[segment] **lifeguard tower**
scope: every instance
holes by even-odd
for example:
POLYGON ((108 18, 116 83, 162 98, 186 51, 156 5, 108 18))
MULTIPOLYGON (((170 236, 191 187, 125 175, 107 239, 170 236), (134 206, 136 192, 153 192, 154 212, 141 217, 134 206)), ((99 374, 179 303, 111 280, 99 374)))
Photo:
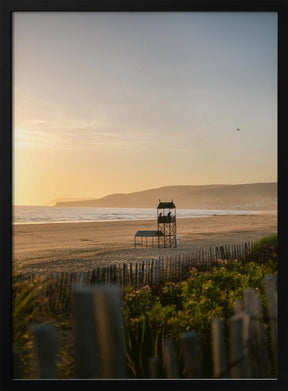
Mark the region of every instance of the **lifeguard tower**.
POLYGON ((176 228, 176 209, 175 205, 172 200, 171 202, 161 202, 159 198, 159 204, 157 208, 157 231, 137 231, 134 236, 135 240, 134 244, 136 248, 138 246, 143 247, 145 242, 147 248, 149 246, 149 242, 152 247, 154 247, 154 237, 158 242, 158 247, 177 247, 179 246, 176 228), (143 237, 145 240, 143 244, 143 237))
POLYGON ((172 200, 171 202, 162 202, 159 198, 159 204, 157 208, 157 220, 158 232, 160 232, 163 234, 158 236, 158 247, 178 247, 178 240, 176 228, 176 207, 172 200))

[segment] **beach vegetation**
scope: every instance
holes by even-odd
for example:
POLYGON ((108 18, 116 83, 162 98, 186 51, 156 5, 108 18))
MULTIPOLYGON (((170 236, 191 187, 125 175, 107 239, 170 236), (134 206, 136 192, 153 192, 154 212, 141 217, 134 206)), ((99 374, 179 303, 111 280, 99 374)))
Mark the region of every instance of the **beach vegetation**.
MULTIPOLYGON (((242 299, 243 289, 251 288, 260 293, 265 314, 267 315, 267 306, 263 284, 264 276, 277 274, 275 262, 271 261, 259 264, 255 262, 242 262, 237 260, 227 261, 219 259, 218 263, 211 271, 200 272, 195 268, 191 269, 190 277, 184 281, 174 282, 168 281, 157 287, 156 291, 147 287, 135 290, 131 286, 126 289, 124 301, 124 312, 126 324, 126 347, 129 364, 133 376, 144 378, 148 376, 148 369, 138 363, 148 362, 147 357, 160 355, 163 348, 163 340, 172 339, 178 348, 179 355, 181 350, 180 335, 186 331, 195 331, 200 339, 205 357, 211 357, 211 321, 216 317, 223 321, 224 327, 227 332, 229 319, 235 312, 235 302, 242 299), (139 303, 141 296, 143 301, 139 303)), ((206 375, 211 376, 213 363, 206 359, 206 375)), ((268 318, 266 315, 266 324, 268 328, 268 318)), ((228 336, 226 332, 227 341, 228 336)))
POLYGON ((252 260, 256 261, 258 263, 263 263, 268 261, 272 261, 277 264, 278 256, 278 238, 277 234, 273 234, 265 237, 255 242, 255 243, 252 250, 250 256, 249 254, 249 259, 252 260))
POLYGON ((53 287, 53 280, 49 280, 38 277, 34 277, 30 279, 23 279, 22 275, 17 273, 13 275, 12 294, 12 344, 13 350, 17 364, 21 369, 20 373, 21 377, 27 379, 35 377, 35 362, 34 357, 35 353, 31 328, 35 324, 54 323, 56 326, 59 337, 59 350, 57 356, 57 366, 60 377, 66 378, 73 377, 74 364, 73 359, 73 335, 71 334, 72 326, 70 313, 61 311, 61 308, 55 311, 55 307, 51 307, 49 297, 46 293, 53 287))
MULTIPOLYGON (((201 342, 202 355, 204 359, 203 377, 212 377, 211 322, 217 316, 223 323, 226 349, 228 345, 229 320, 235 312, 235 303, 242 299, 243 289, 251 288, 260 294, 264 317, 265 338, 271 347, 267 307, 263 283, 263 278, 268 275, 277 275, 277 236, 273 235, 256 242, 248 257, 244 259, 219 259, 208 269, 202 269, 201 265, 190 268, 188 277, 180 281, 164 281, 140 287, 128 286, 124 289, 122 305, 124 319, 123 336, 130 378, 149 378, 149 358, 162 356, 165 339, 171 339, 175 345, 177 356, 181 357, 181 333, 195 330, 201 342)), ((17 350, 22 373, 21 378, 35 378, 33 352, 33 339, 30 331, 32 323, 46 323, 53 322, 57 329, 58 337, 57 369, 59 378, 70 379, 76 378, 74 347, 73 318, 70 305, 64 304, 72 289, 67 286, 67 295, 60 295, 56 305, 52 301, 51 289, 58 290, 53 279, 34 277, 26 280, 20 273, 15 273, 13 277, 12 294, 12 344, 17 350)), ((184 369, 179 360, 181 378, 185 376, 184 369)))

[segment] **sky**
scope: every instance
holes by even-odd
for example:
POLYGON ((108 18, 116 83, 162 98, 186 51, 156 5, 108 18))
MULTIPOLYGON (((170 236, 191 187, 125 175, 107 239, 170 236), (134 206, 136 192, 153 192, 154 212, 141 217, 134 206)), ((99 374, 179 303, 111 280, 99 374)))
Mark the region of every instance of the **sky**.
POLYGON ((97 198, 114 193, 125 193, 172 185, 232 184, 277 181, 277 14, 272 12, 230 13, 213 12, 101 13, 13 12, 13 204, 18 205, 45 205, 55 200, 97 198))

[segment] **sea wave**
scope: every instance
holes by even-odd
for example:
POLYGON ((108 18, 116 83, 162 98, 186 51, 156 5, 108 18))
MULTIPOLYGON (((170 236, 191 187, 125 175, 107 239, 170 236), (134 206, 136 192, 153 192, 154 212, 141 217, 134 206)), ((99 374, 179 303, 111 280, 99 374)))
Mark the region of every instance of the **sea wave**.
MULTIPOLYGON (((152 220, 157 218, 157 209, 139 208, 111 208, 89 207, 61 207, 37 206, 14 206, 12 211, 13 218, 12 220, 13 224, 30 224, 53 223, 100 222, 126 220, 152 220)), ((206 217, 218 215, 250 214, 254 214, 259 212, 248 210, 209 210, 187 209, 176 209, 177 217, 185 218, 198 217, 206 217)))

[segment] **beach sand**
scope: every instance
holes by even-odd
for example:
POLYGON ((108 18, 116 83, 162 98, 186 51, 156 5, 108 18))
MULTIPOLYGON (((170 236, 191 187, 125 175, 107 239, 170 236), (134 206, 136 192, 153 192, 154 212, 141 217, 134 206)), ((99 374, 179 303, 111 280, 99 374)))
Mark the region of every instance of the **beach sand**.
POLYGON ((195 218, 177 218, 177 230, 179 241, 179 248, 158 248, 134 247, 134 235, 137 230, 157 230, 156 222, 152 220, 91 222, 87 223, 58 223, 13 225, 13 238, 12 242, 13 266, 18 271, 40 273, 63 271, 78 271, 91 270, 97 267, 109 264, 129 262, 161 256, 175 255, 179 252, 188 252, 194 248, 225 245, 231 243, 240 243, 259 239, 263 237, 277 232, 277 211, 261 212, 251 215, 232 215, 195 218))

